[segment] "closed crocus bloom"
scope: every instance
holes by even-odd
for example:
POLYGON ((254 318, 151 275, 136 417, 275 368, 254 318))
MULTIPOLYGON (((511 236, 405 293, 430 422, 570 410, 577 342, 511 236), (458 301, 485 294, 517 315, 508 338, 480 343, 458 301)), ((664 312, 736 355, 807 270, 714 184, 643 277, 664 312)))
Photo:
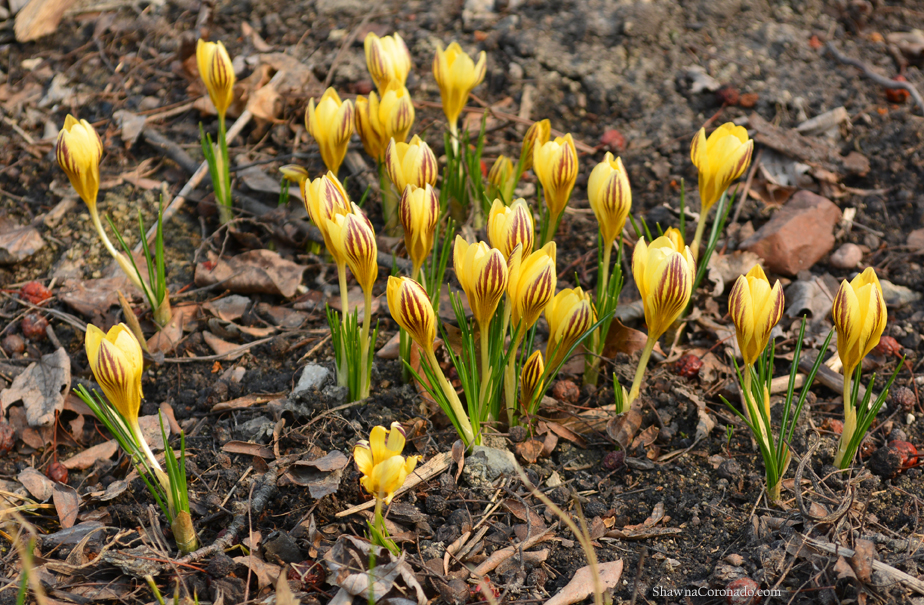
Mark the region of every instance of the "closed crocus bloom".
POLYGON ((382 96, 379 107, 379 118, 383 128, 385 145, 387 147, 389 140, 394 138, 396 142, 404 143, 414 123, 415 113, 411 97, 407 88, 393 81, 386 89, 382 96))
POLYGON ((110 403, 114 406, 130 425, 137 425, 142 395, 141 378, 143 370, 143 359, 141 346, 129 328, 120 322, 106 333, 90 323, 87 327, 85 342, 87 356, 93 374, 110 403))
POLYGON ((635 246, 632 262, 633 274, 642 299, 645 317, 649 332, 649 338, 658 339, 678 317, 686 306, 691 295, 695 271, 695 263, 689 248, 685 246, 682 253, 676 250, 676 241, 667 236, 662 236, 647 245, 642 237, 635 246))
POLYGON ((542 185, 549 210, 552 219, 556 219, 564 210, 576 181, 578 173, 578 156, 570 133, 562 137, 558 137, 534 148, 533 169, 542 185))
POLYGON ((528 206, 523 198, 519 198, 508 207, 498 199, 493 202, 489 215, 487 227, 488 239, 492 247, 499 249, 508 261, 511 255, 519 244, 522 256, 529 257, 533 250, 535 238, 533 222, 533 218, 528 206))
POLYGON ((391 82, 396 82, 403 87, 406 83, 407 78, 412 65, 410 53, 404 41, 398 33, 388 36, 381 37, 370 31, 364 40, 364 44, 367 67, 374 82, 381 95, 391 82))
POLYGON ((521 407, 527 409, 534 397, 537 390, 540 386, 541 381, 545 368, 543 356, 541 352, 537 350, 526 361, 521 371, 520 382, 521 407))
POLYGON ((458 43, 453 42, 445 50, 438 43, 433 63, 433 73, 440 90, 443 109, 451 128, 455 132, 455 126, 472 90, 482 82, 486 73, 486 55, 484 51, 479 52, 477 64, 464 52, 458 43))
POLYGON ((210 98, 221 120, 224 120, 227 110, 233 100, 233 90, 236 78, 230 57, 222 42, 213 43, 199 39, 197 44, 196 55, 200 76, 205 84, 210 98))
POLYGON ((389 177, 397 190, 403 192, 408 185, 423 187, 427 184, 435 187, 437 176, 437 161, 435 155, 427 144, 415 135, 409 143, 397 142, 394 138, 390 142, 385 153, 385 164, 389 177))
POLYGON ((398 204, 398 213, 404 232, 405 246, 411 258, 413 267, 413 273, 415 277, 432 249, 436 225, 439 219, 439 199, 431 185, 427 183, 423 188, 410 185, 406 187, 398 204))
POLYGON ((489 182, 497 188, 502 189, 514 175, 514 167, 512 161, 506 155, 500 155, 492 165, 487 177, 489 182))
POLYGON ((605 156, 603 161, 594 168, 588 180, 587 190, 590 205, 598 221, 602 234, 604 244, 608 246, 612 244, 622 231, 631 208, 631 191, 627 174, 620 158, 614 159, 612 154, 608 152, 605 156))
POLYGON ((374 231, 372 225, 357 206, 353 203, 353 211, 345 214, 339 213, 327 220, 327 228, 329 239, 333 248, 331 252, 334 257, 340 256, 345 258, 352 273, 364 292, 370 291, 378 275, 377 248, 374 231))
POLYGON ((279 168, 280 172, 287 180, 298 184, 303 200, 307 200, 306 187, 309 181, 309 175, 306 169, 297 165, 285 165, 279 168))
POLYGON ((377 161, 381 160, 389 140, 385 135, 384 126, 380 119, 380 104, 378 95, 373 90, 368 97, 357 96, 355 103, 355 128, 360 137, 366 153, 377 161))
POLYGON ((838 353, 844 367, 844 375, 849 376, 862 360, 879 342, 887 321, 887 312, 880 283, 874 269, 869 267, 849 282, 843 280, 835 296, 832 308, 832 316, 837 333, 837 345, 838 353))
POLYGON ((501 252, 483 242, 470 244, 457 234, 454 246, 454 267, 456 275, 465 292, 474 317, 482 325, 491 320, 499 302, 507 288, 508 282, 508 269, 506 260, 501 252))
POLYGON ((350 100, 341 101, 336 91, 332 88, 328 88, 324 93, 316 105, 313 97, 309 102, 305 118, 306 129, 318 143, 323 161, 330 171, 336 174, 346 154, 349 142, 353 132, 353 106, 350 100))
POLYGON ((68 113, 63 127, 58 134, 56 145, 56 158, 59 165, 67 175, 75 190, 91 210, 95 211, 100 181, 99 163, 103 152, 102 141, 91 124, 85 120, 78 120, 68 113))
POLYGON ((532 168, 534 149, 542 146, 549 141, 551 133, 550 119, 544 119, 533 124, 527 131, 522 142, 520 158, 524 171, 532 168))
POLYGON ((549 325, 549 339, 547 343, 546 355, 551 367, 555 367, 557 363, 569 350, 574 344, 596 321, 596 314, 591 301, 590 294, 579 287, 571 289, 564 289, 555 296, 545 309, 546 318, 549 325))
POLYGON ((432 305, 426 290, 417 281, 404 277, 389 276, 386 293, 389 310, 393 318, 399 326, 405 329, 417 345, 421 347, 427 355, 433 353, 433 344, 436 334, 436 320, 432 305))
POLYGON ((694 138, 691 147, 691 158, 699 173, 699 188, 702 212, 707 212, 721 197, 733 181, 740 177, 749 165, 753 149, 753 141, 749 139, 746 128, 726 122, 707 137, 703 127, 694 138))
POLYGON ((778 280, 772 287, 760 265, 755 265, 746 275, 738 277, 729 295, 729 311, 736 328, 736 337, 745 365, 754 365, 767 346, 771 331, 781 318, 784 308, 784 296, 781 284, 778 280))
POLYGON ((556 258, 556 245, 553 240, 524 259, 521 249, 516 249, 512 254, 508 263, 508 295, 512 304, 512 327, 520 326, 521 334, 532 327, 554 296, 557 279, 555 266, 556 258))

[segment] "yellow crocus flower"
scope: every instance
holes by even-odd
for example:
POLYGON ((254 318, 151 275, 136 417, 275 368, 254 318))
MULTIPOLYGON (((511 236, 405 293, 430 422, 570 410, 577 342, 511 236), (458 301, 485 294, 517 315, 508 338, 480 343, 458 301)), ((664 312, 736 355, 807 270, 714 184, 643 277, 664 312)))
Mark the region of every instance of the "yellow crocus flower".
POLYGON ((748 138, 747 129, 729 122, 722 125, 706 137, 705 128, 701 129, 694 138, 691 147, 691 158, 699 173, 699 185, 702 213, 706 213, 721 197, 732 182, 741 176, 749 165, 753 149, 753 141, 748 138))
POLYGON ((399 423, 393 422, 390 431, 381 426, 376 426, 371 431, 369 441, 360 441, 354 449, 354 459, 358 469, 362 474, 361 483, 368 493, 389 505, 396 491, 401 488, 407 477, 415 469, 419 456, 401 456, 405 443, 405 437, 403 429, 399 423))
POLYGON ((598 221, 605 247, 610 247, 622 231, 631 208, 632 200, 630 185, 626 171, 620 158, 614 159, 612 154, 607 152, 603 160, 593 170, 589 178, 587 187, 589 203, 598 221))
POLYGON ((542 186, 547 207, 549 211, 549 220, 546 232, 543 235, 542 241, 547 242, 551 240, 560 218, 569 199, 578 175, 578 156, 570 133, 562 137, 557 137, 553 140, 534 148, 533 168, 542 186))
POLYGON ((58 134, 55 151, 58 164, 64 170, 75 190, 91 210, 95 213, 100 180, 99 164, 103 151, 102 141, 92 125, 85 120, 78 120, 72 115, 68 113, 63 127, 58 134))
POLYGON ((869 267, 849 282, 843 280, 835 296, 832 308, 832 317, 837 333, 837 350, 843 365, 845 378, 850 376, 863 359, 878 343, 886 325, 888 316, 879 279, 873 267, 869 267))
POLYGON ((475 319, 483 327, 490 322, 500 300, 507 288, 508 278, 507 262, 501 252, 483 242, 470 244, 457 234, 454 245, 454 267, 456 275, 467 297, 475 319))
POLYGON ((349 100, 342 101, 334 88, 328 88, 324 93, 316 105, 313 97, 309 102, 305 117, 306 128, 319 145, 321 156, 328 169, 336 175, 346 154, 349 142, 353 132, 353 103, 349 100))
POLYGON ((398 204, 398 215, 404 231, 405 246, 412 261, 413 270, 412 277, 416 278, 423 264, 433 247, 434 236, 440 213, 439 198, 434 190, 428 182, 424 187, 417 187, 413 185, 407 185, 398 204))
POLYGON ((386 148, 390 139, 394 138, 396 142, 405 142, 415 120, 415 112, 410 94, 407 88, 393 81, 386 89, 381 98, 379 109, 379 118, 382 124, 386 148))
POLYGON ((545 356, 549 361, 549 365, 554 368, 574 344, 596 321, 596 314, 589 294, 578 287, 571 289, 565 289, 556 294, 545 309, 545 314, 549 327, 549 336, 545 356))
POLYGON ((479 52, 477 64, 464 52, 458 43, 453 42, 444 50, 441 44, 437 44, 436 52, 433 63, 433 73, 440 90, 443 110, 452 132, 456 132, 458 118, 467 102, 471 91, 483 81, 486 73, 486 55, 484 51, 479 52))
POLYGON ((643 237, 637 243, 633 254, 632 265, 633 274, 642 299, 645 317, 649 333, 649 339, 657 340, 680 315, 690 299, 695 272, 695 263, 689 248, 684 246, 682 253, 677 250, 677 241, 668 236, 661 236, 647 245, 643 237))
POLYGON ((397 142, 394 138, 390 141, 385 153, 385 165, 390 179, 398 191, 403 192, 408 185, 423 187, 427 184, 435 187, 438 173, 437 160, 430 147, 415 134, 410 143, 397 142))
POLYGON ((533 250, 535 238, 532 214, 524 198, 518 198, 509 207, 499 200, 494 201, 490 210, 487 227, 488 239, 492 247, 499 249, 508 261, 516 246, 520 245, 522 257, 529 257, 533 250))
POLYGON ((537 391, 541 386, 541 380, 545 371, 545 366, 542 353, 538 350, 533 352, 522 367, 520 378, 520 403, 522 411, 526 413, 537 391))
POLYGON ((736 337, 745 365, 753 366, 767 347, 771 331, 781 318, 784 310, 784 296, 782 286, 778 280, 772 287, 760 265, 755 265, 747 274, 738 277, 729 295, 729 312, 736 329, 736 337))
POLYGON ((549 119, 544 119, 531 125, 524 136, 521 147, 520 160, 523 170, 529 170, 533 165, 534 148, 543 146, 549 141, 551 134, 551 125, 549 119))
POLYGON ((380 103, 378 95, 373 91, 367 96, 357 96, 355 103, 355 130, 359 135, 365 150, 369 156, 380 162, 389 140, 385 135, 385 130, 380 117, 380 103))
POLYGON ((408 75, 412 65, 410 53, 404 41, 398 33, 388 36, 380 37, 373 32, 369 32, 365 37, 364 46, 367 68, 380 94, 383 94, 388 85, 394 82, 398 83, 401 87, 405 86, 408 75))
POLYGON ((430 299, 425 289, 416 281, 405 277, 389 276, 386 293, 389 311, 398 325, 406 330, 417 345, 421 347, 425 354, 432 355, 436 331, 436 319, 430 299))
POLYGON ((236 78, 230 57, 222 42, 209 42, 199 39, 197 43, 196 55, 198 69, 201 77, 206 86, 210 98, 217 111, 220 120, 224 122, 228 108, 233 101, 233 90, 236 78))
POLYGON ((332 247, 331 253, 335 258, 340 257, 345 258, 352 273, 364 292, 370 292, 378 276, 377 247, 374 230, 370 222, 362 213, 358 206, 353 204, 351 213, 337 213, 327 219, 327 232, 332 247))
MULTIPOLYGON (((302 190, 305 207, 310 219, 321 232, 328 250, 338 264, 345 262, 345 258, 338 255, 331 242, 328 230, 328 221, 338 214, 350 213, 352 209, 351 203, 342 185, 333 172, 329 171, 326 175, 305 183, 302 190)), ((297 167, 286 166, 282 170, 299 171, 297 167)))
POLYGON ((556 245, 554 241, 547 244, 524 259, 520 248, 513 251, 508 262, 508 294, 512 308, 512 325, 515 329, 519 326, 521 337, 537 320, 554 296, 557 279, 555 266, 556 260, 556 245))

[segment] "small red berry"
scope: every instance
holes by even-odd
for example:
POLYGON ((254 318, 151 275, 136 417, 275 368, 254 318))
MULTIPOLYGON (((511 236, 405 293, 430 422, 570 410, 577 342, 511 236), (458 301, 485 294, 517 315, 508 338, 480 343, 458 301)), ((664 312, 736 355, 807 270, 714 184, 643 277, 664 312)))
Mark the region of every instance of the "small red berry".
MULTIPOLYGON (((910 95, 909 91, 902 88, 896 88, 892 89, 886 89, 885 92, 887 98, 891 103, 900 104, 906 102, 910 95)), ((907 82, 907 79, 901 75, 897 75, 891 80, 901 82, 907 82)))
POLYGON ((57 461, 53 461, 46 470, 46 475, 55 482, 66 484, 68 479, 69 474, 68 470, 64 465, 57 461))
POLYGON ((44 317, 36 313, 29 313, 24 316, 21 322, 21 328, 24 336, 29 339, 35 341, 44 340, 46 337, 46 329, 49 324, 48 320, 44 317))
POLYGON ((674 370, 677 375, 688 378, 695 378, 698 374, 703 365, 702 359, 695 355, 689 354, 683 356, 674 363, 674 370))
POLYGON ((889 446, 898 452, 901 459, 901 469, 906 470, 917 464, 918 460, 918 452, 914 445, 906 441, 894 440, 889 442, 889 446))
POLYGON ((716 99, 721 104, 731 106, 737 105, 739 101, 739 93, 737 89, 730 85, 726 85, 716 91, 716 99))
POLYGON ((620 153, 624 152, 626 148, 626 142, 624 136, 617 130, 608 128, 600 138, 600 146, 608 151, 620 153))
POLYGON ((757 593, 759 587, 756 581, 748 577, 744 577, 733 581, 726 586, 726 602, 729 605, 756 605, 761 602, 761 598, 757 593))
POLYGON ((15 442, 15 432, 12 426, 8 423, 4 422, 0 422, 0 454, 5 454, 13 449, 15 442))

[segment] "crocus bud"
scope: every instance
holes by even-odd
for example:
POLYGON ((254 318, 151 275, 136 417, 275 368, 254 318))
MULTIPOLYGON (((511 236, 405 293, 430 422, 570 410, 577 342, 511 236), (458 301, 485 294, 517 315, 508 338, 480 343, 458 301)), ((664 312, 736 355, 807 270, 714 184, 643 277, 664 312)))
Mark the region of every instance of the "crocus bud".
POLYGON ((435 187, 438 171, 436 158, 429 146, 415 134, 410 143, 397 142, 392 138, 385 152, 385 165, 390 179, 398 191, 403 192, 408 185, 423 187, 427 184, 435 187))
POLYGON ((404 232, 405 246, 412 261, 414 274, 417 273, 432 250, 435 232, 440 213, 439 198, 434 190, 428 182, 423 188, 410 185, 406 187, 398 204, 398 213, 404 232))
POLYGON ((523 366, 520 378, 520 394, 521 408, 527 411, 541 384, 542 377, 545 370, 545 366, 542 353, 537 350, 532 353, 523 366))
POLYGON ((535 238, 532 214, 527 204, 523 198, 519 198, 508 207, 499 200, 494 201, 490 210, 487 227, 488 239, 492 247, 499 249, 508 261, 515 248, 519 245, 522 249, 521 253, 523 257, 529 257, 532 252, 535 238))
POLYGON ((350 99, 342 102, 334 88, 328 88, 316 105, 313 97, 309 102, 305 118, 306 128, 318 144, 323 161, 329 170, 336 175, 346 154, 349 142, 353 132, 353 105, 350 99))
POLYGON ((401 87, 405 86, 408 74, 412 66, 410 53, 404 41, 398 33, 388 36, 380 37, 370 31, 366 36, 364 42, 365 55, 368 70, 380 94, 383 94, 388 85, 395 82, 401 87))
POLYGON ((493 185, 498 189, 503 190, 509 181, 514 175, 514 166, 510 159, 504 155, 500 155, 492 165, 487 178, 489 183, 493 185))
POLYGON ((753 366, 768 345, 771 330, 781 319, 784 308, 784 296, 781 284, 778 280, 772 287, 760 265, 755 265, 747 274, 738 277, 729 295, 729 312, 736 328, 736 337, 745 365, 753 366))
POLYGON ((642 237, 635 246, 632 262, 633 274, 642 299, 645 317, 649 332, 649 338, 658 339, 680 315, 690 299, 695 272, 695 263, 689 248, 684 246, 682 253, 676 250, 677 241, 666 235, 655 239, 649 246, 642 237))
POLYGON ((550 366, 554 368, 557 364, 568 352, 574 344, 596 321, 596 314, 589 294, 578 287, 571 289, 565 289, 555 295, 545 310, 546 319, 549 326, 549 337, 546 350, 546 357, 549 361, 550 366))
POLYGON ((543 119, 530 126, 523 139, 521 147, 520 160, 523 166, 523 170, 529 170, 533 165, 534 148, 542 146, 549 141, 551 134, 551 125, 549 119, 543 119))
POLYGON ((848 282, 843 280, 834 298, 832 309, 832 317, 837 333, 837 347, 839 356, 843 364, 845 376, 850 375, 863 359, 879 342, 887 322, 887 311, 880 283, 874 269, 871 266, 848 282))
POLYGON ((386 293, 389 311, 398 325, 406 330, 416 344, 426 353, 433 353, 433 344, 436 334, 436 320, 432 305, 426 290, 417 282, 409 278, 403 277, 389 276, 386 293))
POLYGON ((508 281, 508 270, 506 261, 500 251, 482 242, 470 244, 457 234, 454 246, 454 267, 456 275, 466 295, 476 321, 483 325, 491 320, 499 302, 507 287, 508 281))
POLYGON ((56 145, 56 158, 59 165, 66 174, 75 190, 91 210, 95 211, 100 181, 99 164, 103 150, 101 139, 87 120, 78 120, 68 113, 63 127, 58 134, 56 145))
POLYGON ((666 238, 670 244, 670 248, 675 251, 682 254, 686 247, 683 235, 681 233, 678 229, 671 227, 666 230, 661 237, 666 238))
POLYGON ((520 326, 521 334, 532 327, 554 296, 557 279, 555 266, 556 258, 556 243, 552 241, 523 259, 522 248, 515 249, 508 262, 508 295, 512 304, 512 325, 515 329, 520 326))
POLYGON ((327 220, 327 229, 332 248, 331 252, 334 257, 340 256, 345 258, 352 273, 364 292, 370 292, 378 276, 377 247, 373 226, 354 203, 351 213, 337 214, 327 220))
POLYGON ((414 123, 415 113, 411 97, 407 88, 393 81, 386 89, 382 96, 379 108, 379 117, 384 131, 386 148, 390 139, 394 138, 396 142, 404 143, 414 123))
POLYGON ((692 161, 699 171, 699 189, 702 212, 706 212, 719 200, 730 184, 742 175, 749 165, 753 150, 753 141, 749 139, 746 128, 728 122, 716 129, 707 139, 704 127, 699 131, 692 141, 691 150, 692 161))
POLYGON ((130 425, 137 425, 142 395, 141 379, 143 370, 143 358, 141 346, 130 329, 124 324, 119 323, 106 333, 90 323, 87 327, 85 342, 87 356, 92 373, 112 406, 119 412, 130 425))
POLYGON ((621 233, 631 208, 631 190, 627 174, 620 158, 613 159, 613 155, 608 152, 605 156, 603 161, 594 168, 589 178, 587 186, 589 203, 597 219, 602 235, 604 246, 610 246, 621 233))
POLYGON ((444 50, 438 42, 433 64, 433 73, 440 90, 443 110, 450 125, 454 127, 465 105, 472 90, 482 82, 486 73, 486 55, 484 51, 479 52, 477 64, 464 52, 458 43, 453 42, 444 50))
POLYGON ((534 148, 533 161, 533 168, 542 185, 550 214, 553 219, 559 216, 567 204, 578 175, 578 156, 570 133, 562 137, 557 137, 553 140, 534 148))
POLYGON ((398 489, 402 486, 408 474, 413 472, 419 457, 413 455, 406 458, 401 455, 405 444, 405 435, 399 423, 393 422, 390 431, 381 426, 376 426, 371 431, 369 441, 359 441, 354 449, 354 458, 357 467, 363 476, 360 481, 368 493, 389 503, 398 489))
POLYGON ((304 203, 309 217, 321 232, 327 249, 334 258, 335 262, 341 266, 346 262, 346 258, 339 255, 339 249, 332 244, 328 228, 328 221, 338 214, 346 214, 352 212, 352 205, 342 185, 334 174, 330 171, 325 175, 312 181, 304 189, 304 203))
POLYGON ((355 130, 359 134, 366 153, 376 160, 380 162, 389 139, 385 135, 384 126, 380 119, 380 102, 377 94, 373 90, 367 97, 357 96, 355 103, 355 130))
POLYGON ((205 84, 210 98, 219 116, 224 120, 228 108, 233 101, 233 90, 236 79, 231 60, 222 42, 213 43, 199 39, 197 43, 196 56, 200 76, 205 84))
POLYGON ((307 200, 306 187, 309 181, 309 175, 307 170, 303 167, 293 164, 288 165, 284 165, 279 169, 281 174, 290 182, 298 183, 302 197, 302 201, 307 200))

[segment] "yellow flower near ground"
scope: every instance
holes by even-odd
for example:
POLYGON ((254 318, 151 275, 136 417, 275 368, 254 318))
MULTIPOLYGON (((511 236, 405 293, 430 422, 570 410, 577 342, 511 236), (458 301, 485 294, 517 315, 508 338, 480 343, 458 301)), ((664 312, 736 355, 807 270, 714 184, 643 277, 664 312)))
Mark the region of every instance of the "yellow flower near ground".
POLYGON ((832 316, 837 333, 837 350, 844 367, 844 376, 850 375, 863 359, 879 342, 887 322, 888 315, 880 283, 877 274, 871 266, 848 282, 844 279, 835 296, 832 308, 832 316))
POLYGON ((778 280, 772 287, 760 265, 755 265, 747 274, 738 277, 729 295, 729 312, 736 327, 736 338, 746 367, 754 365, 768 345, 770 333, 781 318, 784 308, 784 296, 781 284, 778 280))

